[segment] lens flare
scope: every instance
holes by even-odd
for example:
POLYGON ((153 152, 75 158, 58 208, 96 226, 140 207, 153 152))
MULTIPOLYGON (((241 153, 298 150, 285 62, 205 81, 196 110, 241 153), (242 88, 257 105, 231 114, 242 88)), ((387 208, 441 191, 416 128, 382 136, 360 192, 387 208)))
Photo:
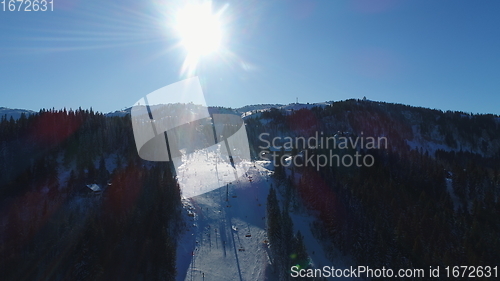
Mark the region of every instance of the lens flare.
POLYGON ((204 3, 193 4, 189 4, 179 11, 176 18, 176 30, 180 38, 180 43, 185 49, 187 53, 183 68, 184 71, 189 71, 195 69, 201 57, 211 54, 218 51, 221 44, 222 36, 222 27, 220 19, 219 20, 220 13, 216 14, 212 12, 212 2, 202 2, 204 3))

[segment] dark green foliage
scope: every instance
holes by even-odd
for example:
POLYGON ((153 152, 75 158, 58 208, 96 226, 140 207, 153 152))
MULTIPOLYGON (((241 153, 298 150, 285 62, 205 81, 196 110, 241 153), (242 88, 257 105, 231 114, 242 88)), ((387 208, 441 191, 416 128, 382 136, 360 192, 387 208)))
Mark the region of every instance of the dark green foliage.
MULTIPOLYGON (((500 190, 500 117, 491 115, 472 115, 459 112, 446 112, 400 105, 354 100, 333 103, 328 107, 284 113, 270 112, 265 124, 261 123, 260 132, 270 132, 269 140, 276 136, 307 136, 316 130, 331 136, 338 132, 346 132, 352 136, 385 136, 389 141, 388 149, 358 150, 362 155, 371 154, 375 159, 374 167, 322 167, 317 172, 316 167, 292 168, 288 172, 300 173, 300 179, 291 181, 290 187, 307 207, 317 215, 318 221, 315 225, 315 232, 331 249, 335 248, 352 257, 359 264, 373 267, 410 268, 426 268, 430 265, 435 266, 471 265, 494 266, 500 261, 500 190), (418 147, 412 149, 408 146, 407 141, 437 144, 447 146, 455 151, 437 150, 433 153, 418 147), (287 125, 278 129, 273 125, 284 118, 287 125)), ((280 166, 276 179, 283 184, 287 175, 280 166)), ((327 154, 329 150, 311 149, 316 155, 327 154)), ((344 150, 333 153, 355 153, 344 150)), ((281 229, 286 220, 281 218, 281 229)))
POLYGON ((181 208, 179 187, 167 164, 142 162, 137 156, 129 117, 106 117, 88 110, 66 111, 42 111, 38 114, 15 121, 1 120, 0 125, 0 165, 7 168, 0 174, 0 221, 6 222, 0 226, 0 274, 3 280, 173 280, 176 273, 175 265, 176 237, 181 220, 180 215, 181 208), (100 194, 93 194, 85 185, 98 183, 105 190, 100 194), (106 166, 106 161, 115 162, 117 169, 109 171, 106 166))

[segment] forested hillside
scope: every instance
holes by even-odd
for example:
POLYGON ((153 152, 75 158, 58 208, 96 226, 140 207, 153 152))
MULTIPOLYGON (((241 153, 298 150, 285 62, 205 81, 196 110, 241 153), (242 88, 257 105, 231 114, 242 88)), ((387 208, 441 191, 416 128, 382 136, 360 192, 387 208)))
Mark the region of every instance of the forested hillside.
POLYGON ((179 188, 167 163, 146 163, 137 156, 129 117, 109 117, 86 110, 67 111, 44 110, 28 117, 22 115, 18 120, 2 118, 0 122, 0 228, 0 273, 3 280, 172 280, 175 273, 176 234, 182 221, 179 188), (97 184, 102 190, 95 192, 86 186, 97 184))
MULTIPOLYGON (((334 103, 330 106, 288 111, 277 108, 255 114, 246 120, 253 144, 252 148, 256 155, 262 145, 257 136, 264 132, 272 134, 269 138, 288 136, 313 136, 316 131, 332 136, 337 135, 387 137, 389 141, 387 149, 361 149, 359 145, 348 150, 332 150, 340 155, 357 151, 362 155, 370 154, 376 159, 373 166, 351 167, 328 165, 324 167, 305 166, 303 156, 306 149, 315 164, 320 155, 328 156, 328 150, 312 147, 302 150, 294 148, 289 153, 302 159, 302 168, 290 163, 285 167, 276 162, 275 177, 280 184, 278 188, 284 196, 279 205, 272 193, 268 200, 268 233, 270 240, 278 246, 275 253, 287 265, 301 263, 279 253, 294 245, 291 232, 286 234, 288 210, 303 203, 316 219, 314 230, 332 256, 338 250, 355 260, 357 264, 378 268, 422 268, 459 265, 496 266, 500 258, 500 218, 500 152, 498 144, 500 138, 499 117, 491 115, 472 115, 459 112, 449 112, 399 105, 356 100, 334 103)), ((287 268, 277 263, 277 270, 287 274, 287 268)))
MULTIPOLYGON (((290 278, 290 265, 309 267, 308 254, 302 234, 294 230, 291 212, 306 212, 313 220, 312 231, 332 260, 335 253, 341 253, 357 264, 381 268, 420 268, 468 265, 496 266, 500 258, 500 117, 434 110, 358 99, 314 105, 266 106, 248 106, 242 109, 211 108, 211 112, 242 114, 244 119, 254 160, 261 160, 263 150, 292 155, 283 162, 270 163, 274 170, 274 176, 267 202, 265 219, 270 248, 269 254, 276 274, 282 281, 290 278), (370 148, 357 143, 346 148, 310 145, 282 148, 285 138, 309 138, 318 135, 336 140, 343 138, 386 138, 387 146, 370 148), (335 165, 313 166, 306 164, 330 157, 331 153, 342 156, 348 154, 370 155, 374 160, 372 165, 335 165), (276 149, 266 148, 261 138, 264 132, 267 140, 279 138, 276 149)), ((138 158, 129 115, 105 115, 88 110, 44 110, 18 119, 0 117, 0 273, 3 280, 173 280, 176 273, 176 250, 178 234, 183 227, 181 193, 170 163, 148 162, 138 158)))

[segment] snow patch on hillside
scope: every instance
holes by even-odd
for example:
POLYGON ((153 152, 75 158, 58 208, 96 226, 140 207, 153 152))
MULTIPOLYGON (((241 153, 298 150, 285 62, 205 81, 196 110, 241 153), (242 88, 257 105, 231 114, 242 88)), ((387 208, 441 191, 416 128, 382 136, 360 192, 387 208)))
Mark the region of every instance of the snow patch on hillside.
MULTIPOLYGON (((265 204, 269 186, 269 179, 260 177, 262 167, 248 163, 251 167, 246 175, 233 183, 229 183, 224 179, 224 175, 219 175, 214 171, 211 176, 218 177, 222 185, 219 189, 188 199, 183 199, 187 211, 186 218, 188 222, 188 227, 181 237, 177 251, 177 263, 178 273, 177 280, 203 280, 203 275, 206 280, 267 280, 270 274, 270 262, 267 245, 263 242, 267 240, 265 226, 265 204)), ((187 162, 187 166, 193 169, 199 164, 196 160, 187 162)), ((204 178, 200 177, 196 179, 203 182, 204 178)))
POLYGON ((311 109, 314 107, 322 107, 331 106, 332 102, 322 102, 320 103, 313 103, 309 104, 294 103, 287 105, 261 105, 253 107, 252 106, 248 106, 238 109, 237 110, 243 118, 252 117, 258 117, 264 112, 270 111, 273 108, 284 111, 286 115, 294 111, 302 109, 311 109), (242 111, 246 109, 248 111, 242 111))
POLYGON ((36 113, 37 112, 29 110, 21 109, 13 109, 2 107, 0 107, 0 118, 4 116, 9 120, 11 117, 16 120, 20 118, 23 113, 28 117, 28 115, 36 113))
POLYGON ((458 152, 461 149, 465 151, 470 151, 482 154, 480 151, 473 151, 471 147, 467 145, 461 145, 461 147, 453 148, 445 144, 445 140, 443 135, 438 132, 436 128, 429 133, 431 140, 426 140, 422 135, 420 129, 418 125, 413 125, 412 128, 414 138, 411 140, 406 139, 406 142, 410 149, 417 150, 422 149, 423 152, 427 151, 430 156, 434 156, 436 151, 439 150, 448 151, 446 152, 454 151, 458 152))
MULTIPOLYGON (((220 188, 211 191, 188 199, 184 198, 185 219, 187 227, 179 238, 177 252, 177 281, 194 280, 257 280, 278 280, 273 268, 267 241, 266 226, 266 202, 270 187, 276 184, 270 176, 274 173, 269 169, 273 165, 268 161, 246 162, 249 169, 243 176, 234 181, 222 172, 214 169, 211 173, 197 173, 194 180, 202 184, 206 181, 214 181, 210 177, 215 177, 220 183, 220 188)), ((313 235, 311 228, 314 217, 303 213, 291 213, 295 231, 299 230, 304 237, 304 241, 313 266, 317 268, 321 266, 330 265, 347 268, 340 258, 333 262, 328 259, 320 243, 313 235)), ((207 157, 217 159, 216 155, 195 154, 191 157, 185 157, 179 177, 183 178, 182 169, 196 169, 200 166, 205 169, 207 157)))
MULTIPOLYGON (((450 178, 446 178, 446 180, 447 192, 449 193, 452 200, 453 206, 455 211, 457 211, 460 205, 460 202, 458 197, 455 193, 454 189, 453 188, 453 180, 450 178)), ((451 175, 451 172, 450 173, 451 175)))

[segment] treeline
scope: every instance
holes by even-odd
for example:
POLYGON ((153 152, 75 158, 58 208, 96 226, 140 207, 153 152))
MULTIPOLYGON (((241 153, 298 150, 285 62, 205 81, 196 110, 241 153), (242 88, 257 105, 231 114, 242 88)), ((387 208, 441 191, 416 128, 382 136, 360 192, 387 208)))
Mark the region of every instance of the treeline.
POLYGON ((176 273, 175 265, 176 239, 182 221, 181 215, 180 191, 170 166, 164 163, 147 163, 138 158, 129 117, 106 117, 91 110, 66 111, 42 110, 37 114, 15 120, 2 118, 0 122, 0 166, 2 170, 0 178, 0 273, 3 280, 173 280, 176 273), (103 192, 92 192, 86 184, 99 184, 103 192))
POLYGON ((313 166, 297 169, 302 178, 291 186, 308 208, 315 211, 318 215, 317 229, 322 239, 345 254, 354 257, 359 264, 375 267, 408 268, 426 268, 431 265, 442 267, 456 265, 495 266, 500 258, 500 240, 498 236, 500 225, 500 220, 497 215, 500 210, 499 194, 500 180, 500 171, 498 167, 492 169, 466 159, 443 152, 452 161, 447 161, 443 155, 435 158, 424 155, 416 151, 405 152, 398 155, 371 151, 376 157, 376 164, 372 167, 351 168, 325 167, 318 172, 313 166), (468 162, 467 167, 456 164, 463 161, 468 162))
POLYGON ((391 150, 399 151, 408 149, 408 140, 417 143, 429 143, 443 147, 445 146, 457 152, 461 150, 487 156, 499 155, 500 147, 500 116, 488 114, 471 114, 454 111, 443 111, 390 103, 376 102, 350 99, 333 103, 329 106, 317 106, 310 109, 303 109, 286 111, 282 109, 271 108, 269 111, 253 114, 246 120, 253 156, 258 158, 259 146, 265 145, 257 137, 262 133, 270 133, 269 139, 280 136, 299 137, 311 137, 317 132, 324 132, 325 136, 332 136, 338 132, 348 132, 353 136, 378 137, 386 137, 389 141, 391 150))
MULTIPOLYGON (((297 194, 296 198, 317 215, 314 233, 325 243, 332 257, 335 249, 353 258, 356 263, 374 268, 416 268, 441 267, 458 265, 495 266, 500 259, 500 220, 498 216, 500 209, 500 133, 498 116, 488 115, 474 115, 458 112, 448 112, 398 105, 355 100, 335 103, 329 107, 318 107, 288 112, 272 110, 247 122, 254 125, 250 130, 252 137, 268 131, 272 136, 310 136, 317 131, 323 131, 327 135, 333 135, 338 132, 346 132, 353 136, 386 136, 389 141, 389 149, 357 150, 363 155, 369 153, 375 158, 373 167, 339 167, 335 165, 324 167, 292 167, 288 172, 282 167, 276 167, 275 175, 290 188, 289 194, 297 194), (432 143, 446 146, 453 151, 437 150, 433 153, 421 148, 412 149, 406 143, 417 138, 423 143, 432 143), (298 181, 293 174, 300 174, 298 181)), ((328 151, 310 148, 309 153, 314 158, 322 154, 327 155, 328 151)), ((259 150, 257 141, 253 146, 255 152, 259 150)), ((353 151, 334 151, 340 154, 353 151)), ((286 221, 281 213, 282 225, 286 221)))
POLYGON ((270 252, 272 260, 272 265, 280 280, 316 280, 311 278, 291 278, 291 267, 296 266, 297 270, 310 268, 309 259, 304 242, 304 238, 300 232, 294 233, 292 220, 288 212, 288 202, 284 202, 284 207, 280 208, 277 198, 275 189, 271 188, 267 200, 267 215, 266 213, 267 232, 270 248, 270 252))

